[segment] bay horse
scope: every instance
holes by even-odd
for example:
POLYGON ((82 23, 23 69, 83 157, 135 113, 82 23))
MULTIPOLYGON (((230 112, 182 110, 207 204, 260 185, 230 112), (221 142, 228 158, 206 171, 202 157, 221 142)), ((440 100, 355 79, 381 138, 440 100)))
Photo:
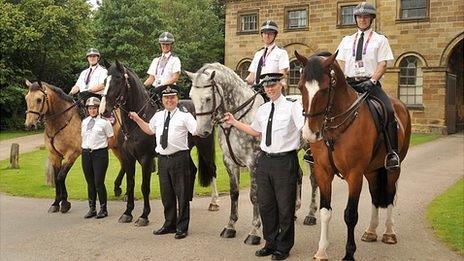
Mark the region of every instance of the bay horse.
MULTIPOLYGON (((332 182, 336 174, 343 178, 348 184, 348 201, 344 214, 344 219, 347 226, 347 234, 346 253, 343 260, 353 260, 356 247, 354 236, 354 230, 358 220, 358 204, 364 175, 367 179, 372 200, 372 214, 370 224, 362 237, 363 241, 373 242, 377 240, 376 229, 379 222, 378 212, 379 208, 387 208, 386 229, 381 242, 394 245, 397 241, 393 225, 393 207, 396 194, 396 186, 401 170, 387 171, 384 166, 384 160, 386 153, 384 142, 378 139, 382 136, 378 132, 372 116, 366 101, 367 93, 359 96, 346 81, 343 72, 336 61, 336 53, 327 58, 315 55, 308 58, 302 56, 295 51, 295 55, 304 68, 299 81, 299 88, 302 94, 305 123, 302 136, 310 142, 315 161, 314 165, 316 180, 320 189, 320 201, 321 231, 318 251, 314 256, 313 260, 327 260, 328 234, 328 228, 332 213, 331 206, 332 182)), ((398 125, 399 155, 402 162, 408 152, 411 130, 411 121, 408 109, 402 102, 394 98, 390 98, 394 108, 398 125)))
MULTIPOLYGON (((26 84, 28 87, 28 92, 25 97, 27 107, 25 123, 26 129, 36 128, 39 123, 43 121, 45 125, 44 135, 46 147, 48 148, 49 153, 48 157, 54 171, 55 189, 55 199, 47 212, 54 213, 60 211, 64 213, 68 212, 71 207, 71 203, 67 200, 68 196, 65 182, 67 174, 77 158, 82 153, 81 142, 81 118, 78 111, 77 104, 72 97, 64 93, 61 89, 44 82, 36 82, 32 83, 26 79, 26 84)), ((117 147, 113 147, 112 151, 120 161, 121 155, 117 147)), ((115 135, 120 126, 114 125, 115 135)), ((124 173, 124 169, 120 169, 120 173, 124 173)))
MULTIPOLYGON (((126 173, 126 184, 127 206, 125 211, 119 219, 119 223, 128 223, 132 221, 132 213, 134 206, 135 166, 136 160, 142 166, 142 183, 141 187, 144 203, 143 213, 134 224, 137 226, 145 226, 149 224, 148 216, 151 210, 149 200, 151 173, 154 172, 155 142, 154 136, 145 134, 136 123, 129 119, 128 114, 129 111, 134 111, 138 113, 142 119, 148 122, 158 109, 162 109, 153 101, 137 75, 130 69, 126 67, 120 62, 117 62, 108 68, 108 74, 104 94, 100 108, 100 113, 104 115, 109 113, 118 107, 121 112, 117 119, 121 124, 121 134, 116 143, 121 147, 123 167, 126 173)), ((197 145, 199 165, 198 171, 201 185, 206 187, 216 174, 213 151, 209 147, 213 137, 202 139, 193 139, 189 136, 189 145, 193 144, 197 145)), ((191 161, 192 173, 196 173, 196 166, 191 161)), ((181 102, 181 106, 189 107, 185 102, 181 102)), ((191 105, 189 110, 194 110, 191 105)))
MULTIPOLYGON (((255 176, 256 160, 260 152, 259 141, 251 136, 219 122, 225 112, 232 112, 238 120, 249 123, 253 120, 256 111, 264 102, 263 98, 243 81, 234 71, 219 63, 210 63, 205 65, 195 73, 185 72, 192 82, 192 87, 190 91, 190 97, 195 107, 198 125, 196 133, 200 136, 207 136, 212 134, 216 122, 220 125, 219 137, 220 145, 223 152, 223 161, 228 173, 230 182, 230 189, 231 209, 228 223, 219 235, 224 238, 232 238, 236 236, 235 224, 238 219, 238 205, 240 174, 240 167, 247 167, 250 172, 250 200, 253 205, 253 211, 252 228, 244 242, 251 245, 260 243, 259 229, 261 224, 259 214, 257 194, 257 186, 255 176)), ((305 224, 309 225, 316 224, 314 213, 317 209, 314 200, 317 187, 313 186, 313 204, 310 208, 310 213, 305 219, 305 224)), ((302 170, 300 174, 297 191, 301 191, 302 170)), ((299 192, 296 204, 297 208, 302 204, 299 192)), ((213 188, 216 183, 212 183, 213 188)))

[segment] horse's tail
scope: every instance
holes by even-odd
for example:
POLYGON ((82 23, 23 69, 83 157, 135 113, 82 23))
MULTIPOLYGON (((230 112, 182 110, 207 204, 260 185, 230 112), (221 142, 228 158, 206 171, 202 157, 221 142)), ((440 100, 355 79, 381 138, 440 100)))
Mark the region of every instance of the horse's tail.
POLYGON ((195 135, 195 141, 197 149, 198 155, 199 166, 198 170, 199 176, 199 181, 201 186, 206 187, 210 185, 213 177, 216 177, 215 152, 215 140, 214 129, 212 134, 204 138, 201 138, 195 135))
MULTIPOLYGON (((387 205, 393 204, 396 192, 396 188, 392 188, 388 189, 388 174, 387 170, 383 167, 377 170, 377 179, 376 190, 372 198, 372 202, 375 207, 386 208, 389 206, 387 205)), ((393 185, 396 186, 396 184, 393 185)))

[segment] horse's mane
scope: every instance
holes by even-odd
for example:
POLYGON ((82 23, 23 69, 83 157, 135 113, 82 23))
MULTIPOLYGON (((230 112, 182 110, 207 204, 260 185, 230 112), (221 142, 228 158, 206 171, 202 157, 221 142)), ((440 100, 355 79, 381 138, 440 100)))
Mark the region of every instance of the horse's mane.
MULTIPOLYGON (((134 86, 141 90, 145 90, 145 88, 143 85, 143 84, 137 74, 129 67, 128 66, 121 63, 121 65, 123 65, 126 70, 126 71, 130 77, 129 76, 129 81, 131 81, 131 85, 132 84, 136 85, 134 86)), ((121 75, 121 77, 124 77, 117 67, 117 65, 118 64, 114 63, 107 69, 108 71, 108 75, 121 75)))
POLYGON ((207 70, 216 71, 215 78, 216 82, 228 83, 233 86, 246 86, 246 84, 233 70, 228 67, 217 62, 213 63, 207 63, 202 66, 198 71, 198 72, 202 73, 206 71, 207 70))
MULTIPOLYGON (((58 97, 68 102, 73 103, 74 101, 72 97, 64 92, 61 88, 60 88, 44 82, 42 82, 42 85, 44 85, 54 92, 54 93, 58 95, 58 97)), ((39 82, 35 82, 30 86, 30 90, 33 91, 38 91, 42 89, 42 87, 37 83, 39 82)))
POLYGON ((307 81, 317 80, 315 81, 320 82, 323 80, 324 72, 322 64, 323 58, 321 57, 327 57, 332 55, 331 53, 326 51, 322 51, 315 54, 309 57, 306 65, 304 71, 304 75, 307 81))

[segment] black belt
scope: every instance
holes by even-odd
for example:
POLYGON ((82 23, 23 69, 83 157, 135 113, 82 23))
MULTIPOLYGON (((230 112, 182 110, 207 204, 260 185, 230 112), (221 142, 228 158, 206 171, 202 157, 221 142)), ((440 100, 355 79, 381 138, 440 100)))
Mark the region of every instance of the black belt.
POLYGON ((359 82, 366 81, 370 79, 370 77, 346 77, 346 80, 349 81, 359 82))
POLYGON ((184 153, 187 152, 189 152, 189 150, 181 150, 183 151, 179 151, 168 155, 165 155, 159 154, 159 157, 164 158, 172 158, 180 156, 184 153))
POLYGON ((97 149, 82 149, 83 152, 87 152, 90 153, 100 151, 107 150, 107 147, 103 148, 97 149))
POLYGON ((281 157, 286 156, 292 154, 296 152, 297 151, 293 150, 291 151, 276 153, 270 153, 263 151, 261 152, 267 157, 271 157, 269 158, 277 157, 281 157))

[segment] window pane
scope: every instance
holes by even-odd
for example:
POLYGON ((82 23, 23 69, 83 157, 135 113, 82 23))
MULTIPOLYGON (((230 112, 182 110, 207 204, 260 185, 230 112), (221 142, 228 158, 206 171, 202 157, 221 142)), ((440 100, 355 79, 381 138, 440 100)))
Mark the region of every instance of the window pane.
POLYGON ((303 28, 307 27, 307 10, 293 10, 287 12, 287 18, 288 28, 290 29, 299 28, 303 28))
POLYGON ((241 31, 253 31, 257 30, 257 14, 251 14, 247 15, 243 15, 240 17, 241 23, 241 31))
POLYGON ((402 0, 401 3, 401 17, 406 19, 425 18, 426 18, 427 14, 427 0, 402 0))
POLYGON ((342 6, 341 9, 341 15, 340 22, 341 20, 341 25, 351 25, 355 24, 353 13, 355 6, 353 5, 351 6, 342 6))
POLYGON ((248 74, 248 70, 251 63, 250 61, 244 61, 239 65, 237 69, 237 73, 244 81, 247 76, 248 74))
POLYGON ((422 86, 423 80, 422 75, 422 71, 420 67, 421 64, 417 57, 413 56, 404 57, 400 63, 399 86, 399 93, 400 99, 404 102, 409 105, 413 105, 422 104, 422 95, 423 90, 422 86))

